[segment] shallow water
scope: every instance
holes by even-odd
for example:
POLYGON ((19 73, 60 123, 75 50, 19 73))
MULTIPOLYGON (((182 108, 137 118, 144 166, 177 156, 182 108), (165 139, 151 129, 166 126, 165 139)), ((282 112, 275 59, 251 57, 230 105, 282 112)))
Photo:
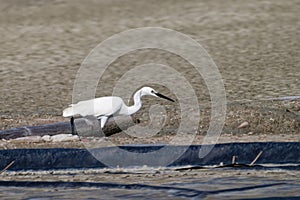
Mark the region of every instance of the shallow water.
POLYGON ((265 170, 231 169, 203 169, 182 171, 178 171, 173 168, 150 168, 145 167, 133 169, 107 169, 56 171, 38 171, 16 172, 7 172, 2 175, 3 180, 8 180, 12 178, 20 182, 0 182, 0 187, 1 191, 0 198, 3 199, 68 199, 72 198, 79 199, 155 199, 161 198, 166 199, 184 199, 188 198, 193 199, 241 199, 254 198, 252 199, 283 197, 289 198, 294 197, 300 197, 300 192, 299 170, 293 170, 271 169, 265 170))

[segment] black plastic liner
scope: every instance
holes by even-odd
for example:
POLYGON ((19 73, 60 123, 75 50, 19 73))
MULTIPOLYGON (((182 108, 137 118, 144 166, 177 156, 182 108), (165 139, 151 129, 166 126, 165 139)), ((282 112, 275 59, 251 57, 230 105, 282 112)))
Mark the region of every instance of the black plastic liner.
MULTIPOLYGON (((174 146, 169 146, 169 153, 161 155, 159 158, 152 157, 146 158, 150 160, 147 165, 151 167, 160 167, 160 162, 168 158, 164 157, 170 155, 173 153, 187 149, 180 157, 167 166, 172 167, 177 167, 191 165, 196 166, 217 165, 221 163, 225 165, 231 165, 233 155, 238 157, 237 162, 239 163, 250 164, 261 150, 262 154, 254 164, 294 164, 296 169, 300 168, 300 142, 262 142, 260 143, 239 143, 217 144, 215 145, 208 155, 203 158, 199 158, 199 151, 201 148, 210 147, 210 145, 174 146)), ((20 149, 0 150, 0 168, 2 169, 10 163, 10 162, 15 161, 9 170, 45 170, 66 169, 71 168, 75 169, 84 168, 106 168, 108 166, 98 160, 90 153, 102 155, 112 160, 117 159, 115 155, 120 148, 128 152, 143 153, 157 151, 165 146, 163 145, 135 145, 133 146, 110 147, 86 150, 86 149, 55 148, 43 149, 20 149)), ((130 167, 132 166, 125 161, 133 158, 124 157, 120 160, 115 160, 121 167, 130 167)), ((139 164, 132 164, 135 166, 139 166, 139 164)), ((142 162, 140 166, 145 165, 142 162)))
MULTIPOLYGON (((86 187, 93 188, 112 189, 135 190, 152 190, 159 191, 157 190, 166 191, 174 191, 168 195, 173 195, 177 197, 186 197, 190 198, 192 197, 201 198, 201 199, 210 195, 214 195, 219 194, 231 192, 239 192, 251 190, 271 187, 283 185, 283 186, 287 184, 285 183, 259 184, 257 185, 242 187, 225 189, 209 191, 186 188, 181 187, 167 186, 148 185, 146 184, 126 184, 98 182, 67 182, 57 181, 53 182, 37 181, 0 181, 0 187, 19 187, 42 188, 72 188, 70 189, 86 187)), ((289 196, 285 199, 296 199, 298 198, 289 196)))

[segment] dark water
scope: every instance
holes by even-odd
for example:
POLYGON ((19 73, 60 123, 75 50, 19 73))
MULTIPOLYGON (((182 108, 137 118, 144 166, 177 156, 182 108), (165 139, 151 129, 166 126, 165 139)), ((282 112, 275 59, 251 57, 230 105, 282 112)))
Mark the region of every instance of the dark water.
POLYGON ((107 199, 156 199, 160 198, 167 199, 266 199, 272 199, 281 197, 289 199, 300 198, 300 191, 299 170, 286 170, 279 167, 269 166, 264 169, 253 168, 249 169, 231 168, 205 168, 193 170, 179 170, 175 168, 150 168, 145 166, 141 168, 121 169, 68 170, 54 171, 31 171, 9 172, 2 174, 2 181, 0 181, 0 199, 107 199))
POLYGON ((75 199, 132 199, 156 199, 160 198, 169 199, 198 198, 208 198, 223 199, 236 198, 243 199, 252 198, 256 199, 263 198, 269 198, 282 197, 289 198, 296 197, 300 198, 300 186, 299 182, 293 181, 289 181, 281 182, 276 180, 272 181, 265 179, 246 179, 220 178, 209 180, 203 180, 202 178, 193 180, 193 182, 185 182, 175 183, 168 185, 155 186, 149 185, 134 185, 128 188, 124 185, 120 184, 113 185, 109 184, 103 184, 102 186, 73 188, 58 187, 52 188, 51 186, 37 187, 1 187, 1 199, 73 199, 75 196, 75 199))

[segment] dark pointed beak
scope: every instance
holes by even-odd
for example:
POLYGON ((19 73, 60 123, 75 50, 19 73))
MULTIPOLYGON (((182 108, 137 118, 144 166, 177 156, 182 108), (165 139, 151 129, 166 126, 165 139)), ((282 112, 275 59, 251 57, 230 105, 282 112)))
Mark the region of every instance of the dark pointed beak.
POLYGON ((175 102, 174 100, 159 93, 155 93, 158 97, 163 98, 170 101, 175 102))

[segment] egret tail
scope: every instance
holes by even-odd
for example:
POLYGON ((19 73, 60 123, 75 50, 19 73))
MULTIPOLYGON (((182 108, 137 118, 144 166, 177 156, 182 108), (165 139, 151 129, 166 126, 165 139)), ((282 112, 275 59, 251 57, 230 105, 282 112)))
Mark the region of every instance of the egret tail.
POLYGON ((63 110, 63 117, 70 117, 74 115, 73 109, 74 111, 73 107, 70 107, 63 110))

